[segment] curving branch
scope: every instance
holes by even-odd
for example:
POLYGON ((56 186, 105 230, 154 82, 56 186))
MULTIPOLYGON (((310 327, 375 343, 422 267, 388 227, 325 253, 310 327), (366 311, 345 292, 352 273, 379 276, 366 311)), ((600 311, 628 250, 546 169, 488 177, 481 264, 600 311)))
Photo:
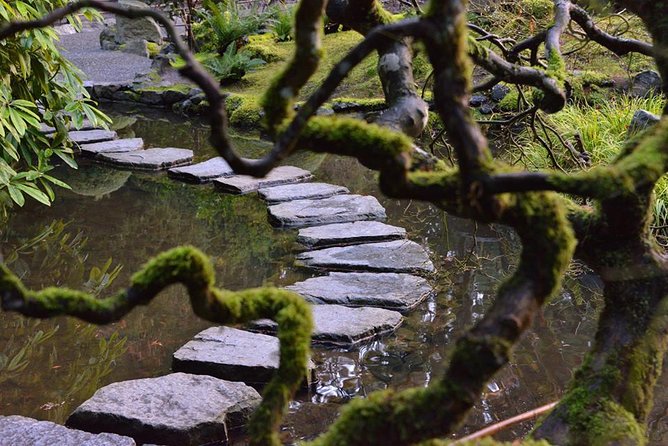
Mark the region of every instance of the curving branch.
POLYGON ((141 270, 132 276, 130 286, 116 295, 101 299, 83 292, 62 288, 49 288, 39 291, 30 291, 21 282, 4 264, 0 264, 0 303, 4 311, 16 312, 28 317, 47 318, 59 315, 73 316, 85 321, 97 324, 105 324, 118 321, 138 305, 146 305, 163 289, 173 284, 181 283, 187 288, 194 313, 203 319, 220 324, 237 324, 268 317, 278 322, 278 336, 280 344, 280 357, 279 368, 263 392, 263 400, 252 418, 249 429, 252 438, 251 445, 281 445, 278 435, 279 424, 287 409, 289 401, 305 377, 310 349, 310 336, 312 329, 311 307, 297 294, 277 288, 260 288, 234 292, 214 287, 215 273, 209 258, 194 247, 185 246, 163 252, 145 264, 141 270))

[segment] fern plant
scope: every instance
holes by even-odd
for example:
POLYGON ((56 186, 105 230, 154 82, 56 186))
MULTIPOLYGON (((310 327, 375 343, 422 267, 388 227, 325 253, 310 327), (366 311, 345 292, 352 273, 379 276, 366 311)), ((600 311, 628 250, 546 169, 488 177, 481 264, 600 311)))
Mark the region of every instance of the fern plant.
POLYGON ((232 83, 241 80, 246 73, 257 69, 266 63, 263 59, 253 58, 243 51, 237 51, 235 43, 230 43, 222 55, 214 53, 200 53, 196 55, 200 61, 219 81, 221 85, 232 83))

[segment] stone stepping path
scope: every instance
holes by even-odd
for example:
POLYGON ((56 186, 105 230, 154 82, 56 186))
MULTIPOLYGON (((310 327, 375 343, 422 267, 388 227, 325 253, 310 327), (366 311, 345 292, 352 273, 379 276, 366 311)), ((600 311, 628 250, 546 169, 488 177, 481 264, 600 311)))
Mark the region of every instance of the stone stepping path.
POLYGON ((347 273, 333 272, 328 275, 308 279, 285 288, 300 295, 307 301, 315 305, 328 304, 334 304, 352 307, 377 307, 407 313, 429 297, 435 294, 434 290, 424 278, 407 274, 385 273, 347 273))
POLYGON ((315 249, 336 246, 342 246, 375 242, 398 240, 406 238, 406 229, 375 221, 358 221, 354 222, 311 227, 300 229, 296 241, 308 249, 315 249))
MULTIPOLYGON (((349 348, 360 343, 371 340, 383 335, 391 333, 399 327, 403 321, 403 316, 398 312, 384 309, 367 307, 351 308, 339 305, 316 305, 312 307, 314 322, 314 329, 312 335, 312 343, 349 348)), ((250 329, 265 333, 275 333, 277 326, 276 322, 266 319, 262 319, 252 323, 250 329)))
POLYGON ((113 140, 117 138, 117 132, 108 130, 92 129, 94 130, 84 130, 70 131, 68 134, 69 139, 73 142, 78 145, 95 143, 113 140))
POLYGON ((303 169, 292 166, 281 166, 274 169, 263 178, 258 178, 245 175, 236 175, 225 178, 218 178, 213 180, 215 187, 222 192, 237 194, 244 194, 257 191, 260 189, 288 184, 305 182, 310 180, 314 177, 310 172, 303 169))
POLYGON ((224 381, 214 377, 181 373, 175 373, 164 376, 113 383, 102 388, 74 411, 67 421, 68 426, 94 432, 111 432, 132 437, 139 443, 152 443, 179 446, 194 446, 213 441, 227 442, 229 431, 240 428, 246 423, 252 412, 260 404, 261 398, 255 389, 239 382, 224 381))
POLYGON ((145 150, 121 153, 101 153, 95 158, 105 163, 120 167, 129 168, 139 170, 153 170, 151 171, 163 170, 174 166, 178 166, 190 164, 193 159, 193 151, 188 149, 168 148, 153 148, 145 150))
POLYGON ((313 226, 337 223, 342 223, 363 220, 382 220, 386 218, 385 210, 375 197, 355 195, 337 195, 329 198, 317 200, 302 200, 290 201, 268 207, 270 223, 278 227, 296 227, 313 226))
POLYGON ((364 244, 341 247, 335 247, 301 253, 297 255, 297 264, 310 268, 351 271, 410 273, 425 274, 434 272, 435 268, 424 248, 415 242, 407 240, 398 240, 396 241, 364 244))
MULTIPOLYGON (((55 127, 50 126, 45 123, 40 123, 40 132, 46 135, 50 134, 55 133, 56 129, 55 127)), ((100 129, 95 126, 88 120, 84 119, 80 129, 80 131, 93 130, 100 129)))
POLYGON ((288 201, 308 199, 319 199, 328 198, 335 195, 345 194, 349 193, 348 188, 341 186, 324 183, 300 183, 298 184, 279 186, 258 190, 258 195, 269 204, 275 204, 288 201))
POLYGON ((217 178, 234 175, 234 171, 222 157, 216 157, 203 162, 183 167, 172 168, 168 170, 168 175, 173 178, 179 180, 192 183, 205 183, 217 178))
MULTIPOLYGON (((173 354, 172 371, 214 376, 212 377, 233 381, 242 381, 251 385, 257 385, 267 383, 272 377, 279 365, 279 340, 275 337, 241 330, 229 327, 212 327, 199 333, 190 341, 173 354)), ((312 382, 314 365, 310 361, 308 382, 312 382)))
POLYGON ((109 433, 94 434, 70 428, 47 421, 41 421, 21 416, 0 416, 0 445, 27 446, 51 445, 66 446, 136 446, 135 442, 132 438, 109 433))
POLYGON ((103 153, 115 153, 132 152, 142 150, 144 147, 144 141, 140 138, 129 138, 127 139, 121 139, 101 142, 90 144, 82 144, 79 146, 82 155, 93 157, 103 153))

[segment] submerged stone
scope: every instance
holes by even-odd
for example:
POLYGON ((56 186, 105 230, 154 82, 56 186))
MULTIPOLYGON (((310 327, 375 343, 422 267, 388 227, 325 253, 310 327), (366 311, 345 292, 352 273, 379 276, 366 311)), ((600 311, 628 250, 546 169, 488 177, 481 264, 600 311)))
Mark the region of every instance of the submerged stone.
POLYGON ((299 183, 309 181, 313 176, 309 171, 292 166, 281 166, 274 169, 263 178, 258 178, 245 175, 235 175, 230 177, 214 179, 214 183, 217 189, 223 192, 238 194, 242 194, 254 192, 260 189, 287 184, 299 183))
POLYGON ((257 194, 269 204, 274 204, 289 201, 307 199, 321 199, 330 197, 335 195, 346 194, 350 192, 346 187, 324 183, 305 183, 301 184, 296 184, 273 187, 259 190, 257 194))
POLYGON ((109 433, 94 434, 69 428, 47 421, 39 421, 31 418, 15 416, 0 416, 0 445, 14 446, 45 446, 49 445, 68 446, 135 446, 135 442, 132 438, 109 433))
POLYGON ((376 307, 394 310, 404 313, 408 312, 434 293, 433 289, 424 278, 408 274, 384 273, 347 273, 333 272, 328 275, 308 279, 286 287, 288 290, 296 292, 309 302, 315 304, 336 304, 351 307, 376 307))
POLYGON ((140 150, 142 150, 144 146, 144 142, 142 138, 130 138, 128 139, 124 139, 114 140, 90 144, 84 144, 80 145, 81 154, 89 156, 95 156, 101 153, 117 153, 130 152, 140 150))
MULTIPOLYGON (((312 335, 313 343, 349 347, 392 332, 402 323, 403 317, 399 312, 377 308, 364 307, 356 308, 350 308, 338 305, 316 305, 312 307, 314 322, 314 329, 312 335)), ((275 332, 277 327, 275 322, 267 319, 263 319, 254 322, 251 328, 263 332, 275 332)))
MULTIPOLYGON (((275 337, 241 330, 229 327, 212 327, 199 333, 190 341, 173 354, 172 368, 174 371, 213 376, 217 378, 233 381, 242 381, 251 385, 266 384, 272 377, 279 365, 279 340, 275 337)), ((314 367, 310 362, 309 369, 311 373, 314 367)))
POLYGON ((270 221, 274 226, 283 227, 299 227, 340 223, 363 220, 382 220, 386 218, 385 210, 375 197, 355 195, 338 195, 319 200, 299 200, 282 203, 268 207, 270 221))
POLYGON ((70 131, 68 134, 69 139, 77 145, 94 143, 112 140, 117 138, 117 134, 115 131, 105 130, 101 130, 97 129, 95 130, 82 130, 70 131))
POLYGON ((259 405, 261 398, 257 391, 243 383, 226 381, 209 376, 175 373, 165 376, 112 383, 102 388, 73 412, 67 420, 68 426, 93 432, 112 432, 134 438, 139 443, 192 446, 215 441, 228 441, 228 431, 244 426, 255 407, 259 405))
POLYGON ((194 183, 203 183, 208 182, 215 178, 223 177, 233 175, 234 171, 222 157, 216 157, 206 161, 183 167, 172 168, 168 170, 168 175, 173 178, 184 181, 194 183))
POLYGON ((140 151, 121 153, 102 153, 98 155, 97 159, 116 166, 142 170, 160 170, 175 166, 185 165, 191 163, 193 158, 193 152, 187 149, 171 148, 153 148, 140 151))
POLYGON ((336 246, 395 240, 406 238, 406 229, 374 221, 356 221, 356 222, 326 225, 306 228, 300 230, 296 241, 309 249, 336 246))
POLYGON ((400 273, 430 273, 434 271, 434 267, 425 249, 415 242, 407 240, 399 240, 395 241, 329 248, 297 254, 297 261, 298 265, 314 268, 353 271, 393 272, 400 273))

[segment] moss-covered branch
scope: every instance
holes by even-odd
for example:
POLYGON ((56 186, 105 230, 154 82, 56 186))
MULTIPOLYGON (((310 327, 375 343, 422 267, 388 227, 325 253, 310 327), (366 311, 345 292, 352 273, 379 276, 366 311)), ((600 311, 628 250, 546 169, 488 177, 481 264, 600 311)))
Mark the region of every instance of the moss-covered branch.
POLYGON ((138 305, 146 305, 161 291, 168 286, 179 283, 187 288, 193 310, 201 318, 218 324, 237 324, 268 317, 278 323, 278 336, 280 343, 280 359, 279 368, 265 389, 262 402, 251 421, 250 430, 253 445, 281 445, 277 433, 280 422, 287 408, 288 403, 306 375, 312 325, 310 306, 297 294, 277 288, 260 288, 234 292, 214 287, 215 275, 210 259, 194 247, 185 246, 163 252, 145 264, 140 271, 133 275, 129 287, 113 296, 101 299, 83 292, 62 288, 48 288, 38 291, 29 290, 21 282, 4 264, 0 264, 0 296, 3 311, 16 312, 29 317, 46 318, 61 315, 73 316, 91 323, 102 324, 118 321, 138 305))

